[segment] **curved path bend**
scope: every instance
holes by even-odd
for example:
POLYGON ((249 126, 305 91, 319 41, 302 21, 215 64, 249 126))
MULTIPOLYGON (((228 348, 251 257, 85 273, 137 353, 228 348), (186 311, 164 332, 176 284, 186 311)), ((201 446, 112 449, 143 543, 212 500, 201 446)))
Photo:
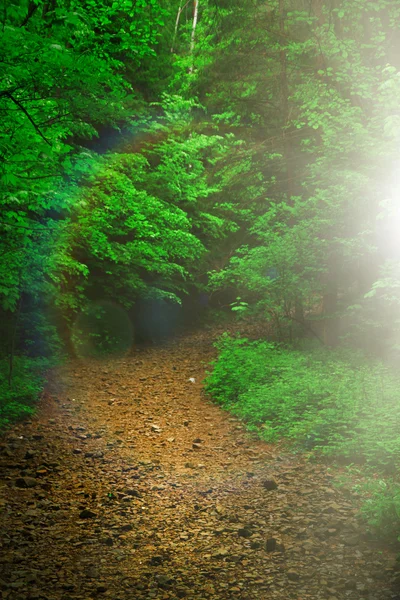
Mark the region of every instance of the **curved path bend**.
POLYGON ((206 400, 201 386, 205 365, 213 356, 211 334, 190 334, 164 346, 135 350, 130 357, 107 362, 71 362, 58 372, 43 399, 36 419, 16 427, 0 441, 0 478, 1 541, 0 594, 5 600, 89 600, 97 597, 112 600, 156 599, 281 600, 381 600, 399 598, 393 590, 392 555, 372 545, 357 518, 356 502, 349 492, 333 484, 332 472, 325 466, 308 463, 304 458, 281 453, 278 448, 251 439, 240 422, 206 400))

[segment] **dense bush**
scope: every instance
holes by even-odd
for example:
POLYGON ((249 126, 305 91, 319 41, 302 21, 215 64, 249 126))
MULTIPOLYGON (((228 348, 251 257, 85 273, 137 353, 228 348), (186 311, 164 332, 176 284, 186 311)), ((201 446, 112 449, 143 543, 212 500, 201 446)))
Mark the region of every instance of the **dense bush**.
POLYGON ((362 471, 370 483, 360 490, 364 499, 362 514, 374 532, 386 537, 400 540, 400 486, 397 480, 400 464, 400 378, 380 363, 368 360, 365 356, 344 349, 336 350, 321 348, 300 351, 261 341, 251 342, 246 339, 235 339, 225 334, 217 344, 219 354, 206 380, 206 389, 216 402, 240 417, 265 440, 272 441, 283 438, 297 448, 343 461, 363 465, 362 471), (376 477, 368 478, 373 471, 376 477))
POLYGON ((342 349, 332 350, 321 348, 300 351, 282 347, 266 342, 250 342, 245 339, 234 339, 226 335, 218 342, 219 355, 206 381, 206 390, 216 401, 243 419, 250 427, 259 431, 262 438, 271 441, 283 438, 290 440, 295 446, 327 455, 344 458, 347 462, 365 463, 388 473, 395 473, 400 463, 400 379, 379 363, 370 361, 362 355, 342 349))
POLYGON ((44 373, 49 364, 47 360, 36 358, 17 357, 14 359, 11 386, 9 383, 9 360, 4 360, 0 361, 0 430, 6 427, 11 423, 24 418, 34 413, 34 405, 43 389, 44 373))
POLYGON ((385 537, 391 539, 398 539, 400 542, 400 485, 392 480, 385 481, 380 480, 368 485, 366 492, 368 496, 363 505, 362 510, 364 516, 374 532, 380 537, 385 537))

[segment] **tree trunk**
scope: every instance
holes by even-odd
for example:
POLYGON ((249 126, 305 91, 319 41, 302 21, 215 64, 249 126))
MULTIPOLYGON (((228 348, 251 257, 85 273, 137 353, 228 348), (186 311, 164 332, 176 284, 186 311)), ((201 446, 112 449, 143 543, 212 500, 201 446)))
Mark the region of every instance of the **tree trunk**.
POLYGON ((291 148, 286 129, 289 119, 289 107, 288 100, 289 96, 287 76, 287 61, 286 50, 284 46, 286 36, 285 29, 284 0, 279 0, 279 27, 281 40, 280 59, 280 82, 282 107, 283 125, 282 133, 283 139, 283 149, 286 171, 287 186, 286 184, 287 197, 288 203, 293 193, 293 177, 291 169, 292 161, 292 155, 291 148))
POLYGON ((176 19, 175 25, 173 38, 171 46, 171 53, 175 52, 174 51, 174 47, 177 35, 180 18, 182 12, 184 7, 182 7, 182 0, 180 0, 180 3, 176 19))
POLYGON ((193 73, 194 67, 194 59, 193 54, 194 56, 195 40, 195 36, 198 18, 198 0, 193 0, 193 15, 192 30, 191 34, 190 53, 192 58, 192 62, 191 66, 189 70, 190 73, 193 73))

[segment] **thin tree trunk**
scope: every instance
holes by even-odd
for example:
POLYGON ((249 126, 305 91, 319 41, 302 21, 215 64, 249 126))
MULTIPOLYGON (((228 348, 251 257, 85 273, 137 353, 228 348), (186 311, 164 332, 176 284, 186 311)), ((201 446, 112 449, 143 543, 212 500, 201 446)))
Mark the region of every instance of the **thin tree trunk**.
POLYGON ((20 27, 24 27, 29 21, 35 13, 38 7, 38 4, 34 3, 35 2, 30 1, 28 6, 28 10, 27 14, 23 20, 20 26, 20 27))
POLYGON ((182 0, 180 0, 180 3, 176 19, 175 25, 173 38, 171 46, 171 53, 175 52, 174 51, 174 47, 177 35, 180 18, 182 12, 186 5, 182 7, 182 0))
POLYGON ((193 73, 194 67, 194 59, 193 57, 195 45, 195 36, 198 18, 198 0, 193 0, 193 15, 192 30, 191 34, 190 53, 192 57, 192 62, 191 66, 189 70, 190 73, 193 73))
POLYGON ((18 305, 13 332, 12 334, 10 351, 9 360, 8 384, 11 389, 12 386, 12 381, 14 362, 15 348, 16 338, 19 321, 21 311, 22 303, 22 294, 21 294, 18 305))
POLYGON ((287 197, 288 203, 293 193, 292 187, 293 185, 293 178, 291 169, 292 161, 292 154, 289 140, 285 129, 289 120, 289 101, 288 103, 289 94, 287 76, 287 61, 286 50, 283 46, 286 37, 285 26, 284 4, 285 0, 279 0, 279 25, 281 41, 280 58, 280 76, 281 98, 282 105, 283 127, 282 133, 283 137, 283 146, 286 168, 287 186, 286 184, 287 197))

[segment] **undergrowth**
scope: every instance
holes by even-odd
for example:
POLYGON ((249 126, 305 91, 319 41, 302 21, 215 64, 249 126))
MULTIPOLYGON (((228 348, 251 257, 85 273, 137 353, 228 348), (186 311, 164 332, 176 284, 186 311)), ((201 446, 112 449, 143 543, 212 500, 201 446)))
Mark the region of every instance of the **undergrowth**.
POLYGON ((44 377, 44 373, 49 364, 47 360, 39 358, 15 357, 13 367, 11 385, 9 385, 8 377, 9 371, 9 362, 5 359, 0 361, 0 430, 5 428, 14 422, 27 417, 33 414, 35 410, 35 404, 43 388, 44 377))
MULTIPOLYGON (((400 465, 400 378, 382 363, 370 360, 362 354, 346 349, 317 348, 306 350, 289 349, 266 341, 251 341, 224 335, 217 344, 219 353, 206 380, 206 391, 216 402, 242 419, 266 441, 285 439, 298 449, 360 465, 365 469, 380 473, 385 477, 397 477, 400 465)), ((398 484, 380 488, 369 495, 363 511, 371 525, 396 531, 400 536, 400 498, 398 484), (390 525, 383 523, 388 513, 390 525)))

